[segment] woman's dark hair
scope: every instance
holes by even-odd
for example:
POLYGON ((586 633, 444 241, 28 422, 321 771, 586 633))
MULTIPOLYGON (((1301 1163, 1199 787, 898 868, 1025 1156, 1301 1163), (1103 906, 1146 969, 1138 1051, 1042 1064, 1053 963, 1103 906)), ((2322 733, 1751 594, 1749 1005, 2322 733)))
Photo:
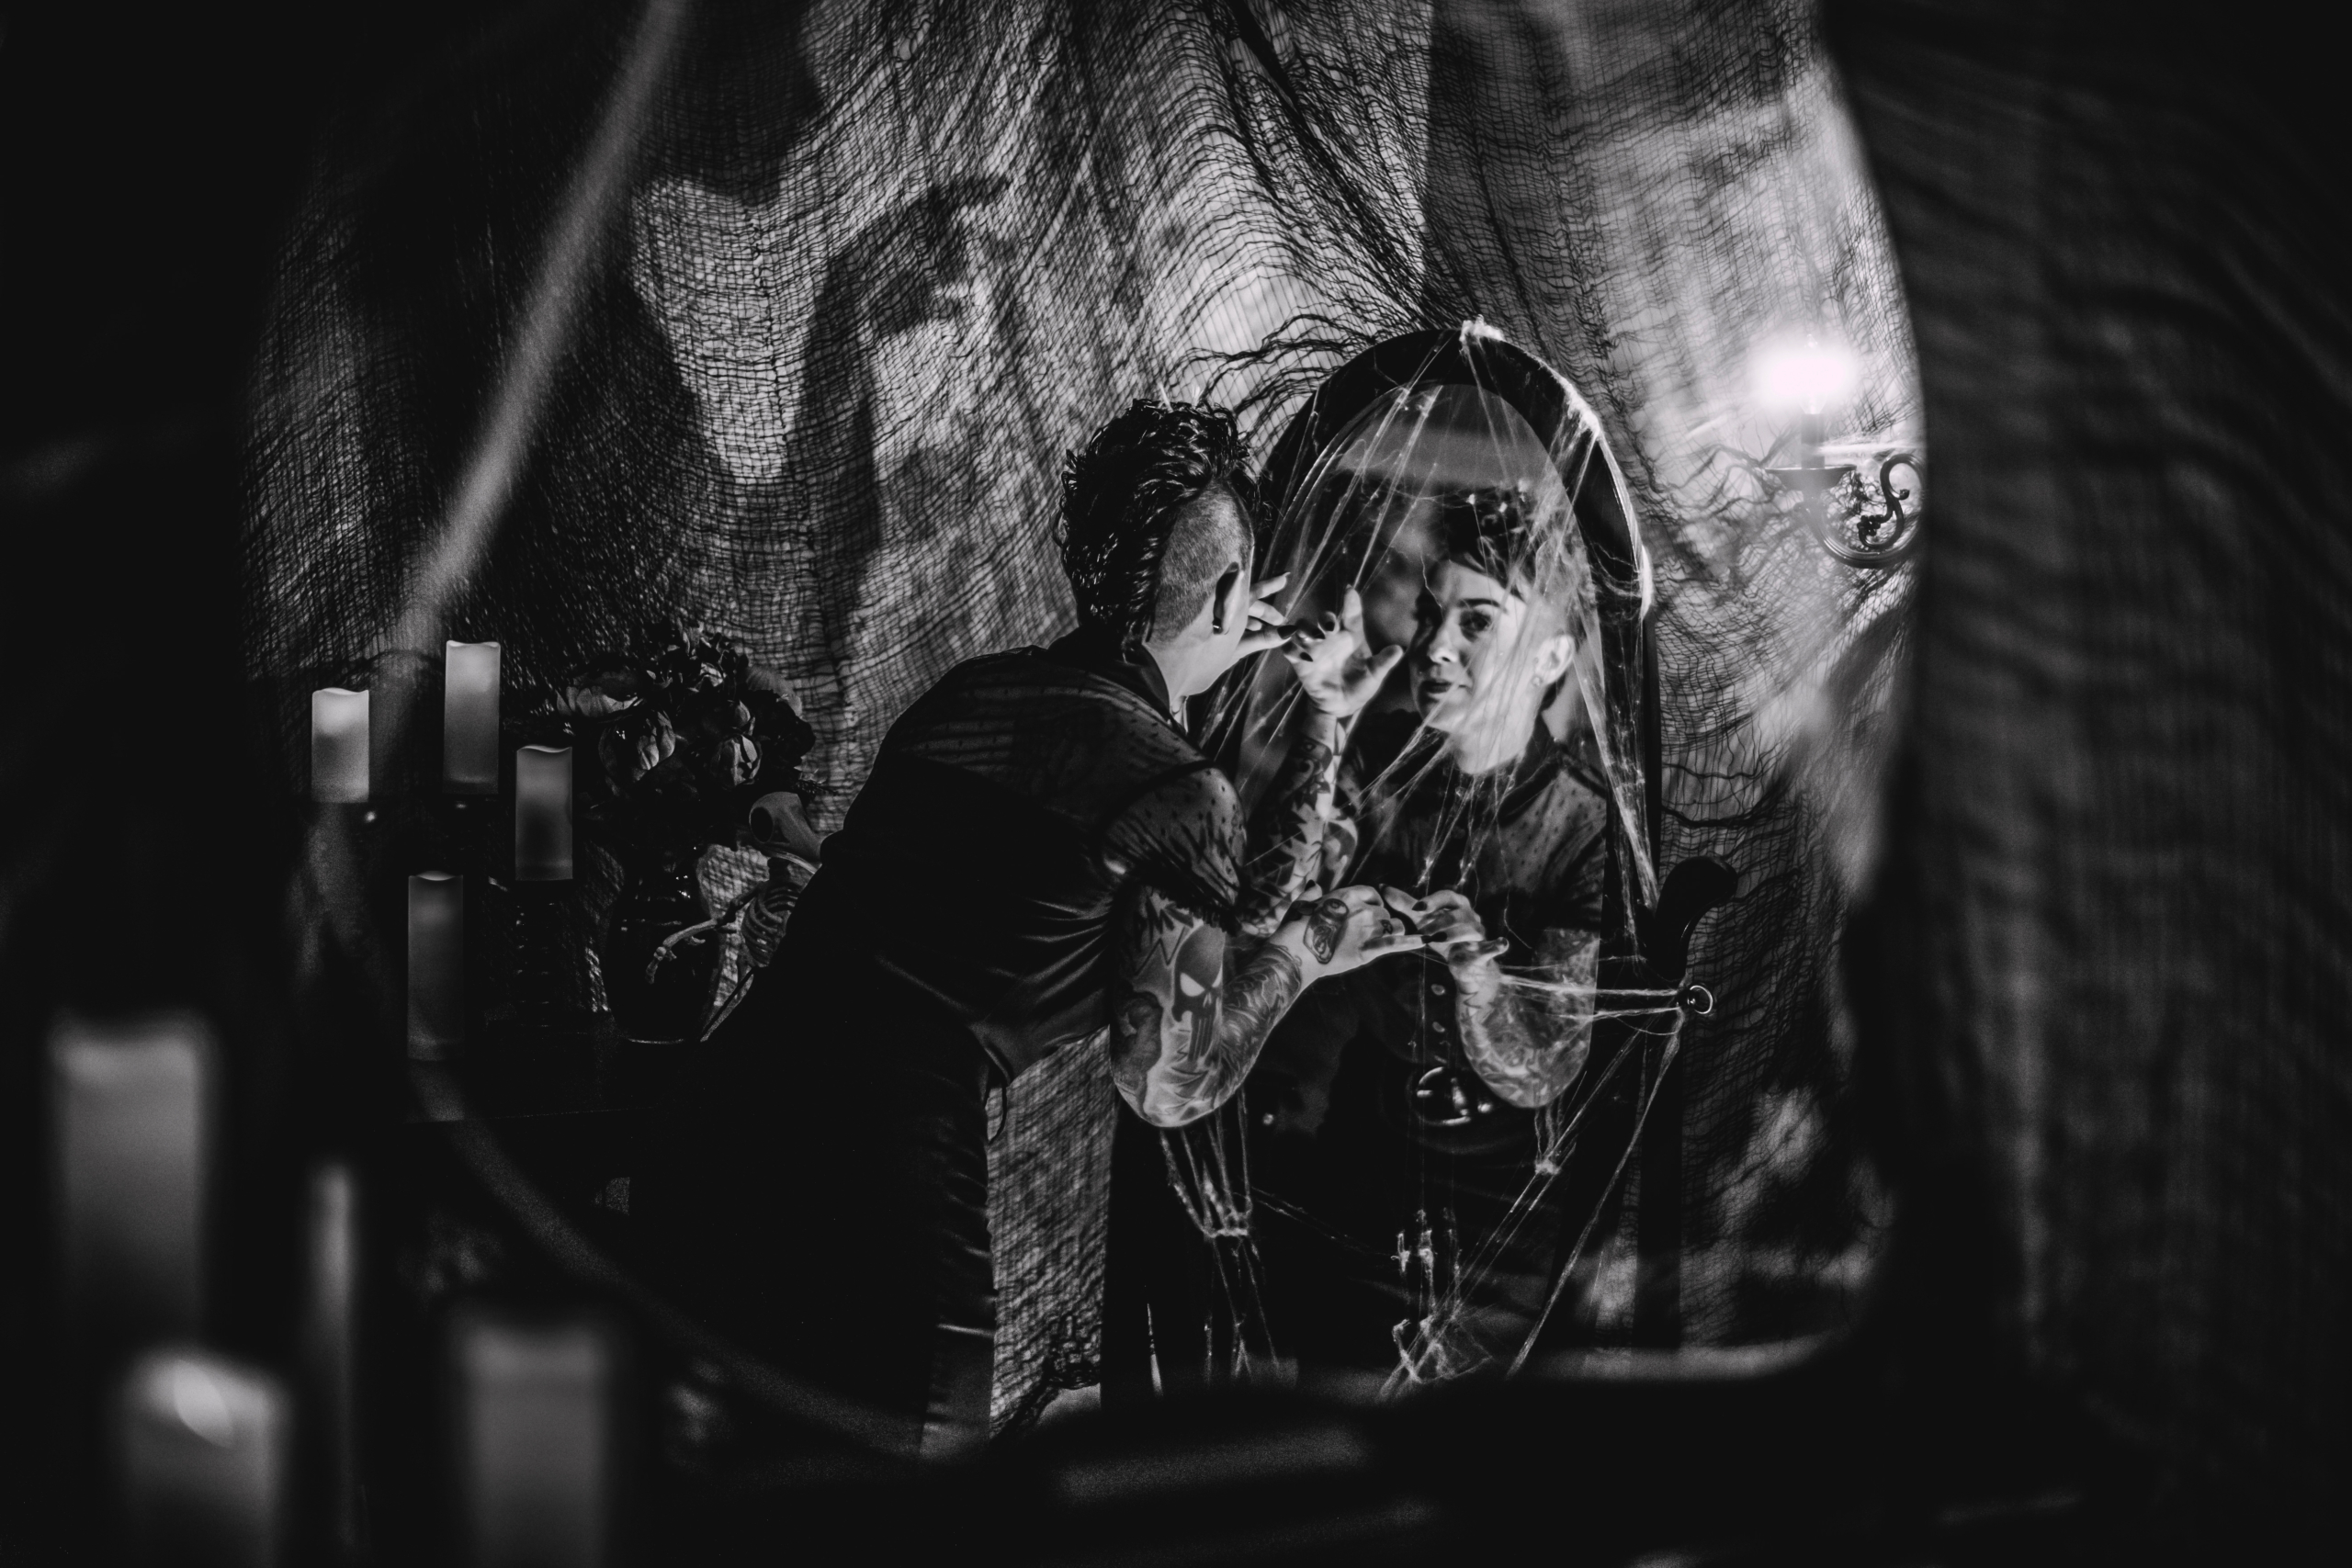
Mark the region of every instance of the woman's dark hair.
POLYGON ((1493 485, 1445 494, 1438 500, 1437 534, 1446 556, 1531 597, 1543 575, 1542 565, 1545 558, 1533 498, 1525 485, 1493 485))
POLYGON ((1082 626, 1111 630, 1132 655, 1162 619, 1195 615, 1203 596, 1234 554, 1247 566, 1257 512, 1255 487, 1247 470, 1248 452, 1230 412, 1212 406, 1136 400, 1066 461, 1058 540, 1082 626), (1238 524, 1220 507, 1192 507, 1190 503, 1220 486, 1239 503, 1238 524))

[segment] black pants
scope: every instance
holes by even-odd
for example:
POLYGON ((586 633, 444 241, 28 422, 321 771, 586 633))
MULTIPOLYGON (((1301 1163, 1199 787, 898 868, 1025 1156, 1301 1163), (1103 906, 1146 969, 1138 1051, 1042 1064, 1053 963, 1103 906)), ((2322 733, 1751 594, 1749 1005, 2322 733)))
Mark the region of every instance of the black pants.
POLYGON ((707 1059, 665 1111, 632 1199, 663 1287, 728 1337, 786 1371, 863 1403, 880 1416, 887 1447, 928 1458, 967 1453, 987 1438, 997 1306, 988 1227, 985 1097, 991 1069, 977 1041, 956 1021, 899 994, 888 979, 833 965, 822 976, 771 968, 707 1048, 707 1059))

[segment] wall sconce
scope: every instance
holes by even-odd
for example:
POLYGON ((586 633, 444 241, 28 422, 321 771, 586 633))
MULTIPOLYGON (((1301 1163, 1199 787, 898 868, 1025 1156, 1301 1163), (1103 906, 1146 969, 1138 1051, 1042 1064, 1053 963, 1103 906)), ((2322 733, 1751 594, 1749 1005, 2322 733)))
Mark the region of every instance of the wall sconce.
POLYGON ((1795 466, 1763 469, 1767 476, 1796 492, 1805 524, 1833 557, 1850 565, 1884 570, 1910 556, 1920 539, 1924 517, 1913 494, 1924 474, 1915 455, 1906 451, 1880 455, 1874 484, 1849 464, 1830 465, 1823 459, 1824 409, 1849 399, 1860 370, 1851 354, 1840 348, 1821 344, 1809 333, 1804 340, 1769 346, 1758 352, 1754 367, 1758 391, 1768 407, 1796 412, 1795 466), (1906 468, 1913 476, 1912 487, 1897 486, 1896 472, 1906 468))

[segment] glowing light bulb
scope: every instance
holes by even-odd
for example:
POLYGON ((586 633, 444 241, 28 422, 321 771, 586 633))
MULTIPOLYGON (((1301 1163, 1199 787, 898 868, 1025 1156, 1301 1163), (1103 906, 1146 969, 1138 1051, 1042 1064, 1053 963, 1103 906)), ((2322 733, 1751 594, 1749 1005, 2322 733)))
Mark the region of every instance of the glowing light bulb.
POLYGON ((1826 407, 1848 400, 1859 379, 1859 364, 1851 352, 1838 345, 1823 344, 1809 334, 1803 339, 1784 340, 1761 346, 1752 357, 1752 370, 1757 394, 1767 406, 1818 414, 1826 407))

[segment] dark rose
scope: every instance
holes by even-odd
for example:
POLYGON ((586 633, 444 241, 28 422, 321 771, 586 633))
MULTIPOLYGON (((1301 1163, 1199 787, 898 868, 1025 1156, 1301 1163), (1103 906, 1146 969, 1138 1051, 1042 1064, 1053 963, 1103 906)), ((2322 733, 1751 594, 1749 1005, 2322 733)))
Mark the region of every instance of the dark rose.
POLYGON ((603 733, 599 740, 599 754, 609 775, 621 784, 633 784, 668 759, 676 747, 676 736, 667 717, 657 709, 648 709, 633 714, 603 733))
POLYGON ((565 716, 601 720, 635 707, 642 701, 644 681, 635 672, 622 669, 607 669, 594 673, 564 692, 557 700, 557 710, 565 716))
POLYGON ((811 750, 815 739, 813 730, 781 695, 762 689, 749 693, 748 701, 753 716, 753 729, 762 743, 764 757, 772 766, 790 766, 811 750))
POLYGON ((753 729, 752 716, 749 708, 741 702, 723 701, 713 705, 704 715, 704 725, 707 731, 721 737, 747 735, 753 729))
POLYGON ((732 788, 750 783, 758 773, 761 758, 758 743, 748 734, 736 734, 724 737, 714 742, 707 755, 711 773, 722 787, 732 788))

